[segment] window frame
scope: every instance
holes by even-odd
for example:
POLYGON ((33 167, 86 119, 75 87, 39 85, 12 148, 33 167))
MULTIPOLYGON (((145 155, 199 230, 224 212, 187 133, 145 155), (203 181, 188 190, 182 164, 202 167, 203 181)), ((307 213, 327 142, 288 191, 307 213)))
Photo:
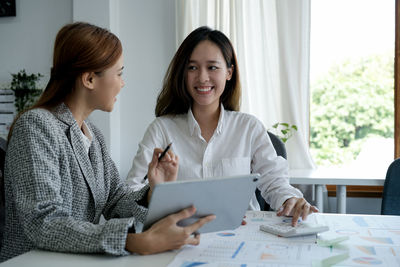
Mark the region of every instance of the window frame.
POLYGON ((399 158, 400 156, 400 32, 399 34, 400 28, 400 0, 396 0, 395 7, 395 42, 394 77, 394 87, 395 93, 394 91, 395 97, 394 105, 395 115, 395 129, 394 133, 395 145, 394 159, 399 158))

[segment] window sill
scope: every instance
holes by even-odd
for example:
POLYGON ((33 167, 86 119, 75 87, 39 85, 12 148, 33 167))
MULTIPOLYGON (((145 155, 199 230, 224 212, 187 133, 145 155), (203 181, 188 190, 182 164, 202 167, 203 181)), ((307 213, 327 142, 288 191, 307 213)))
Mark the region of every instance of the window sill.
MULTIPOLYGON (((347 186, 346 194, 347 192, 347 197, 370 198, 382 198, 383 186, 347 186)), ((336 186, 334 185, 327 185, 328 195, 330 197, 336 197, 336 186)))

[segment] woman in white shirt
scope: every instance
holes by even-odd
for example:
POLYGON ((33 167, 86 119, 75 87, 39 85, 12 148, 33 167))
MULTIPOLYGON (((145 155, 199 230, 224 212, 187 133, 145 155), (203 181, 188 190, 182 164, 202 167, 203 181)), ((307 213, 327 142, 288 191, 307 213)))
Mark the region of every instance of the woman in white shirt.
MULTIPOLYGON (((261 174, 258 185, 262 195, 273 209, 278 209, 278 215, 293 215, 293 225, 297 224, 297 220, 301 215, 305 220, 309 213, 319 211, 305 200, 301 192, 290 185, 287 178, 288 164, 284 158, 277 156, 266 130, 260 121, 253 116, 239 112, 240 106, 241 89, 237 62, 234 50, 229 40, 222 32, 204 27, 200 27, 188 35, 179 48, 170 64, 165 77, 163 87, 158 97, 155 113, 157 117, 148 128, 140 144, 127 179, 129 184, 136 189, 142 188, 146 183, 143 178, 147 171, 147 164, 151 159, 153 147, 165 147, 172 142, 174 151, 180 158, 180 165, 177 180, 183 180, 196 178, 205 179, 213 177, 257 173, 261 174)), ((255 194, 250 203, 250 209, 260 210, 255 194)))

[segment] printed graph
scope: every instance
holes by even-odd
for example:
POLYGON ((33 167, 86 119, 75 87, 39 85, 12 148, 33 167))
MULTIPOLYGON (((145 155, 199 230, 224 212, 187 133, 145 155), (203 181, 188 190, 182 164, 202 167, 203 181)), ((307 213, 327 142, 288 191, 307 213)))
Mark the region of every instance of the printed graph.
POLYGON ((218 236, 224 237, 228 237, 235 236, 235 233, 229 232, 220 232, 222 233, 217 233, 218 236))
POLYGON ((385 237, 367 237, 361 236, 363 237, 359 237, 361 238, 368 241, 379 244, 393 244, 393 242, 391 238, 385 237))
POLYGON ((381 260, 371 257, 358 257, 353 259, 353 262, 360 264, 367 265, 379 265, 383 263, 381 260))
POLYGON ((276 256, 272 254, 266 253, 262 253, 260 257, 260 260, 272 260, 276 259, 276 256))
POLYGON ((368 246, 356 246, 356 248, 366 254, 371 255, 376 255, 376 252, 374 247, 368 246))
POLYGON ((353 222, 357 224, 358 226, 362 227, 366 227, 370 226, 368 224, 363 217, 353 217, 353 222))
POLYGON ((205 262, 192 262, 186 261, 180 266, 183 267, 193 267, 200 266, 204 266, 209 263, 205 262))

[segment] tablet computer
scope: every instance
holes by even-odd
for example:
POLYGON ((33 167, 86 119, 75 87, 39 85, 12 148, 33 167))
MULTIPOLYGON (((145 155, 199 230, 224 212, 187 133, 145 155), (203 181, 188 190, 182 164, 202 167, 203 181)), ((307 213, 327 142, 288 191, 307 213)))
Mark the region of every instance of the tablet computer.
POLYGON ((198 232, 203 233, 233 229, 237 228, 241 224, 244 215, 249 206, 250 201, 255 192, 256 183, 260 174, 250 174, 237 176, 223 177, 201 180, 193 180, 169 182, 156 185, 153 191, 149 206, 147 217, 143 226, 143 230, 147 230, 152 224, 169 215, 180 211, 193 205, 196 209, 196 213, 192 217, 179 221, 177 225, 184 226, 194 223, 200 218, 212 214, 216 215, 216 219, 202 226, 198 232))

